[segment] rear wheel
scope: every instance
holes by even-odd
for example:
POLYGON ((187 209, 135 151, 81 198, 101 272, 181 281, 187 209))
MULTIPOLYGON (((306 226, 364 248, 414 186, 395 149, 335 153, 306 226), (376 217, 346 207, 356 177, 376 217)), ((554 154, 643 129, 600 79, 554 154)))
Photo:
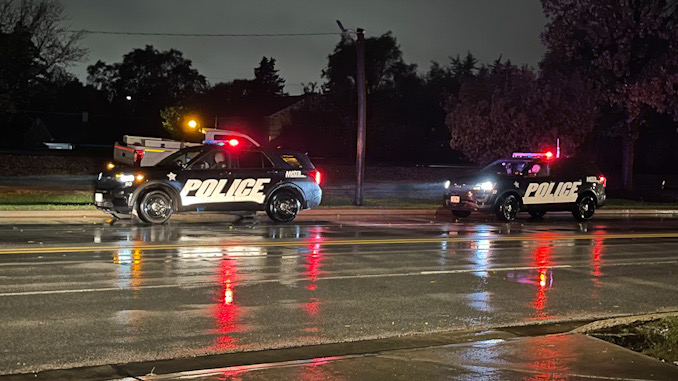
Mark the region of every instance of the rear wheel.
POLYGON ((453 210, 451 211, 454 216, 460 218, 464 218, 469 217, 471 213, 470 211, 465 211, 453 210))
POLYGON ((585 195, 578 201, 576 206, 572 213, 575 219, 579 221, 583 221, 590 220, 593 216, 595 212, 596 205, 596 201, 593 196, 589 195, 585 195))
POLYGON ((271 220, 278 222, 292 222, 301 209, 301 203, 297 196, 287 191, 278 191, 269 198, 266 208, 267 214, 271 220))
POLYGON ((546 213, 546 211, 529 211, 530 216, 535 219, 538 219, 543 217, 546 213))
POLYGON ((498 218, 503 221, 514 221, 517 215, 520 210, 520 201, 517 196, 510 194, 506 196, 499 199, 497 203, 495 208, 495 212, 498 218))
POLYGON ((139 217, 144 222, 155 224, 161 224, 167 221, 171 216, 173 212, 172 203, 172 199, 166 192, 157 190, 146 193, 140 200, 137 209, 139 217))

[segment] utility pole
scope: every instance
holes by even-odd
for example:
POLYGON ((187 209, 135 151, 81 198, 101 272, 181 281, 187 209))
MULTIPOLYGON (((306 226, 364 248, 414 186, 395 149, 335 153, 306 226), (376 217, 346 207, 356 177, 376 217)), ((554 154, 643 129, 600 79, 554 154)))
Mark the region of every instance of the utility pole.
POLYGON ((355 192, 354 205, 359 206, 363 206, 363 183, 365 167, 365 151, 366 129, 366 95, 365 72, 365 51, 364 30, 358 27, 357 32, 357 40, 356 44, 357 52, 357 80, 358 102, 358 125, 357 142, 356 165, 356 188, 355 192))
POLYGON ((355 32, 345 29, 338 19, 337 23, 342 32, 351 36, 356 43, 357 57, 357 76, 356 80, 358 100, 358 122, 357 141, 356 164, 356 184, 354 200, 354 205, 359 206, 363 206, 363 183, 365 168, 365 154, 366 132, 366 91, 365 68, 365 50, 364 29, 358 28, 355 32))

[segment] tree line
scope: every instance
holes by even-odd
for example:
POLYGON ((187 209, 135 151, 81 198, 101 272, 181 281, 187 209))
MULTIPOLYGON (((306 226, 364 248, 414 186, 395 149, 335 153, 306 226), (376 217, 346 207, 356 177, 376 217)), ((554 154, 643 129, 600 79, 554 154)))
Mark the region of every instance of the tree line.
MULTIPOLYGON (((540 36, 547 49, 537 68, 516 65, 501 57, 482 65, 470 52, 443 63, 433 62, 423 74, 416 65, 406 63, 396 38, 390 33, 366 38, 366 70, 368 101, 367 160, 395 162, 449 162, 466 160, 480 164, 515 151, 553 149, 557 140, 566 154, 616 151, 623 185, 631 189, 636 142, 644 129, 658 120, 673 129, 678 118, 678 17, 676 0, 541 0, 548 23, 540 36)), ((87 51, 78 45, 83 35, 63 29, 63 11, 57 0, 3 0, 0 7, 0 121, 5 137, 2 146, 18 145, 40 117, 53 114, 82 114, 82 124, 71 128, 70 135, 95 135, 102 140, 118 139, 121 133, 182 135, 177 121, 184 112, 205 115, 243 115, 262 120, 278 105, 285 105, 284 79, 279 75, 274 57, 263 57, 253 71, 254 77, 210 85, 178 50, 160 51, 151 46, 135 49, 116 63, 98 62, 88 67, 87 84, 82 84, 66 71, 69 64, 83 58, 87 51)), ((311 155, 349 160, 355 155, 356 97, 355 44, 344 36, 328 56, 327 66, 321 74, 324 83, 305 83, 305 94, 289 112, 289 122, 272 144, 305 148, 311 155)))

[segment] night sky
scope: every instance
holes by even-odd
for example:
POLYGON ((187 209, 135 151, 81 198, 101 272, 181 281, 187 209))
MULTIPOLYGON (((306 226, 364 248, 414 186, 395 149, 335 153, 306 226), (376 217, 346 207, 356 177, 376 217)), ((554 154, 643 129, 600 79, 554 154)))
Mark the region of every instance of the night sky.
POLYGON ((286 91, 293 95, 301 92, 301 83, 315 82, 322 83, 321 72, 340 37, 336 18, 349 30, 361 27, 366 30, 366 37, 375 37, 390 30, 397 39, 407 63, 417 63, 421 73, 428 71, 432 60, 446 65, 449 56, 464 55, 470 50, 484 64, 501 56, 517 64, 526 64, 535 67, 545 50, 538 38, 546 22, 538 0, 421 0, 349 0, 337 1, 299 0, 271 1, 253 0, 238 1, 232 0, 118 0, 114 1, 62 0, 71 29, 81 29, 118 32, 234 34, 317 33, 338 33, 334 35, 282 37, 197 37, 114 35, 88 34, 80 44, 90 50, 87 59, 69 69, 84 82, 86 78, 86 67, 100 59, 108 63, 120 62, 124 54, 149 44, 160 50, 177 49, 193 62, 193 66, 213 84, 241 78, 253 79, 253 71, 263 56, 275 57, 280 76, 286 80, 286 91))

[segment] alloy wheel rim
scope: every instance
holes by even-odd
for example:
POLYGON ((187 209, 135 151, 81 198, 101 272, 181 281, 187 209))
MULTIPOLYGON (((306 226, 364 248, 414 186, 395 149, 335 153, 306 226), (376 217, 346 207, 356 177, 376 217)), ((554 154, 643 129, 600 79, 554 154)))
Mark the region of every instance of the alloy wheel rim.
POLYGON ((167 216, 169 209, 168 201, 161 197, 156 196, 151 198, 146 204, 145 210, 148 215, 157 218, 163 218, 167 216))
POLYGON ((288 218, 296 215, 299 207, 298 203, 295 199, 286 197, 282 197, 275 200, 274 205, 274 212, 278 217, 283 218, 288 218))
POLYGON ((513 198, 509 198, 506 203, 505 201, 504 208, 504 216, 508 219, 514 219, 517 213, 517 209, 516 200, 513 198))

